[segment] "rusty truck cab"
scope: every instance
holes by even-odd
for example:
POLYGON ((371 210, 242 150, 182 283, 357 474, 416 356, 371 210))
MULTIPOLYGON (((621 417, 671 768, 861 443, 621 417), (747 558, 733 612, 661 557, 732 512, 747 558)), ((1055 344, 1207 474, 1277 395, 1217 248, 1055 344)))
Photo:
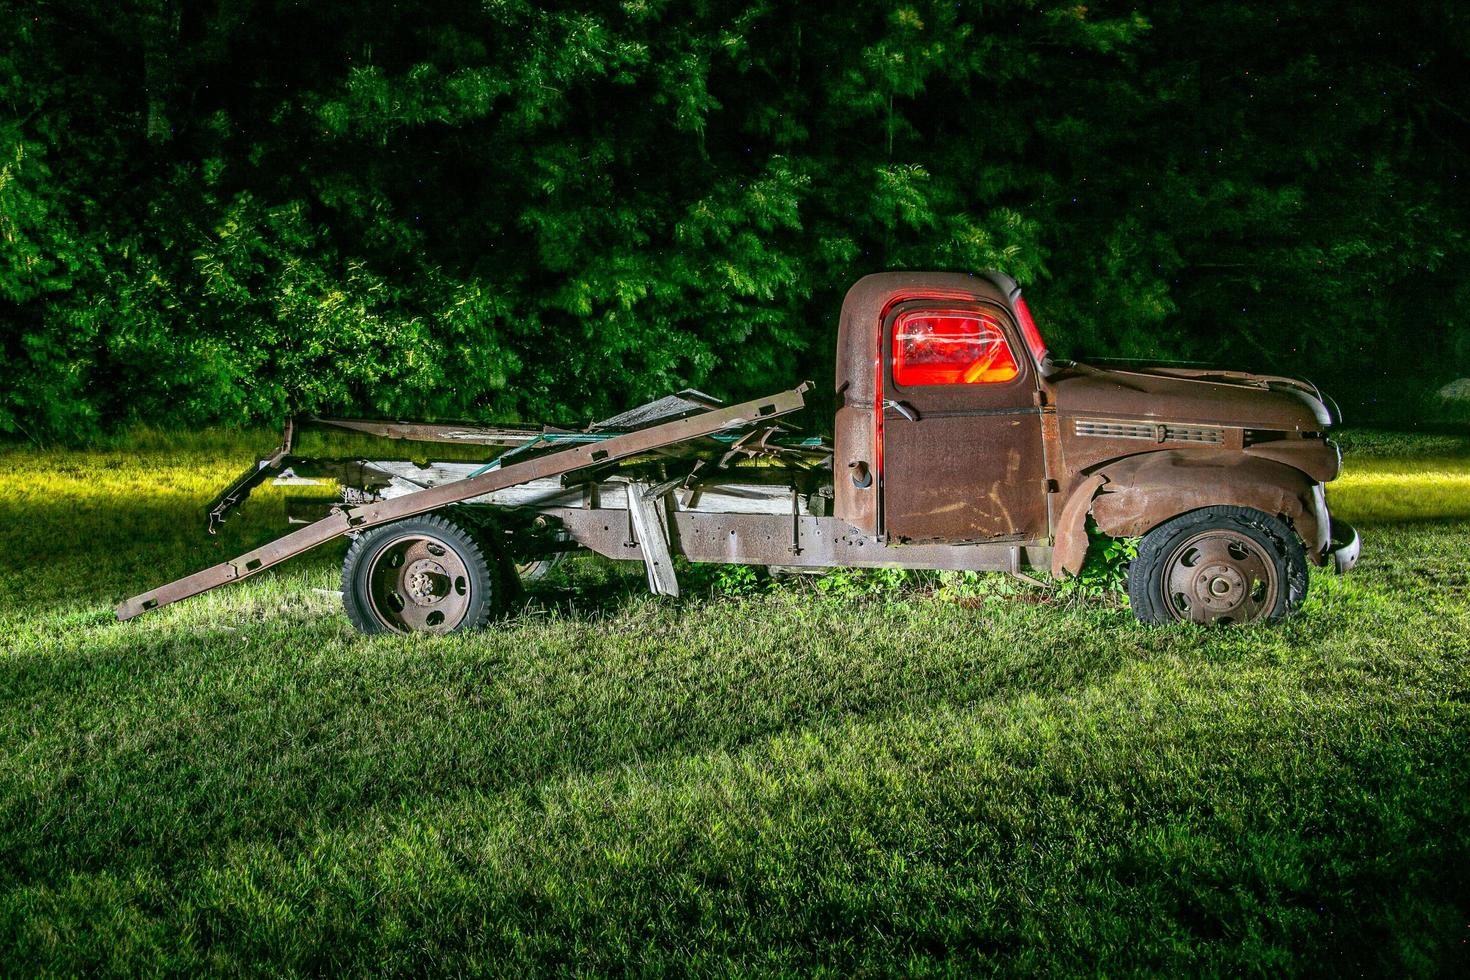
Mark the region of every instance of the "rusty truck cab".
POLYGON ((893 542, 1045 541, 1050 535, 1041 371, 1045 349, 1020 300, 1017 284, 1001 274, 885 273, 862 278, 847 294, 840 319, 837 353, 838 407, 835 422, 834 513, 865 533, 893 542))

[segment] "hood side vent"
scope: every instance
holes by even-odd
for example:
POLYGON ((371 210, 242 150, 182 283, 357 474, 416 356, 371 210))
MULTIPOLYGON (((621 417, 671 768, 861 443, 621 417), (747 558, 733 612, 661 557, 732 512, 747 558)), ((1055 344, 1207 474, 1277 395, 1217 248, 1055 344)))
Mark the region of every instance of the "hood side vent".
POLYGON ((1164 441, 1209 445, 1219 445, 1223 443, 1223 431, 1218 428, 1193 426, 1195 427, 1164 425, 1164 441))
POLYGON ((1102 420, 1084 419, 1077 419, 1075 423, 1075 433, 1079 436, 1121 439, 1135 439, 1151 441, 1159 441, 1159 433, 1154 425, 1143 423, 1111 422, 1102 420))
POLYGON ((1224 441, 1223 430, 1217 427, 1142 423, 1088 419, 1077 419, 1074 423, 1075 434, 1080 437, 1139 440, 1158 443, 1169 442, 1197 445, 1222 445, 1224 441))

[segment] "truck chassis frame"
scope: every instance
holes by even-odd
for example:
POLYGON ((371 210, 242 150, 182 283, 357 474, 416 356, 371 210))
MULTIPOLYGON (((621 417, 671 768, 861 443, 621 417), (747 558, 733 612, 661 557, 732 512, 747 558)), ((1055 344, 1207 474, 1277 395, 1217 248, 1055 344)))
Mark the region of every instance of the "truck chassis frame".
MULTIPOLYGON (((133 597, 116 607, 120 621, 249 577, 343 536, 462 503, 535 513, 542 523, 554 523, 564 539, 606 557, 642 561, 653 593, 678 595, 673 556, 704 563, 741 563, 799 568, 850 567, 1004 571, 1024 578, 1023 567, 1047 565, 1052 553, 1047 542, 993 541, 963 544, 908 544, 895 548, 814 506, 830 488, 831 471, 774 470, 788 485, 740 481, 717 471, 732 456, 780 455, 768 442, 774 429, 751 428, 804 408, 808 383, 794 389, 728 407, 677 399, 682 406, 697 405, 695 413, 660 422, 658 402, 618 418, 646 426, 623 432, 571 432, 513 427, 446 426, 425 423, 316 418, 314 423, 392 439, 526 448, 568 444, 537 456, 514 462, 515 448, 487 466, 441 464, 426 468, 407 463, 355 463, 358 472, 384 486, 376 500, 332 506, 327 515, 247 553, 133 597), (618 472, 620 462, 651 453, 679 458, 678 449, 719 434, 746 430, 712 468, 707 458, 695 459, 689 472, 656 483, 618 472), (827 487, 812 487, 814 475, 827 482, 827 487)), ((210 532, 264 480, 281 476, 291 460, 297 425, 288 421, 281 447, 233 481, 207 508, 210 532)))

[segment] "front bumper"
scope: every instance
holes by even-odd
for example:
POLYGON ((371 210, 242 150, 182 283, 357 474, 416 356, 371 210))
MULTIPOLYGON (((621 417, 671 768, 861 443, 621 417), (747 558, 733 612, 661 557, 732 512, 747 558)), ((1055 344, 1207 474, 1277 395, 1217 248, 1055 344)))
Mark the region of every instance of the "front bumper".
POLYGON ((1325 559, 1331 563, 1337 573, 1345 573, 1356 565, 1360 556, 1361 542, 1357 530, 1350 524, 1333 518, 1330 523, 1330 544, 1324 555, 1325 559))

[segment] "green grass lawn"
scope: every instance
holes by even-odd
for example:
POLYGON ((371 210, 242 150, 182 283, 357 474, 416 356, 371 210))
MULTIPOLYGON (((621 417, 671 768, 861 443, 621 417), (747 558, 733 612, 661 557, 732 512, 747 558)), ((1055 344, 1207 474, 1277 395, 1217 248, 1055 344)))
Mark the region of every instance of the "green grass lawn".
POLYGON ((1314 572, 1304 614, 1276 629, 1141 628, 1114 600, 1051 600, 1033 591, 915 584, 866 596, 801 582, 748 595, 696 594, 673 603, 641 595, 641 571, 587 561, 536 595, 522 617, 475 636, 365 639, 352 631, 334 595, 341 546, 127 624, 112 621, 112 603, 274 536, 281 498, 265 492, 215 540, 202 535, 201 503, 270 441, 209 434, 178 439, 148 433, 90 452, 0 448, 0 972, 524 973, 528 970, 935 972, 1465 973, 1470 956, 1470 439, 1347 434, 1347 474, 1330 496, 1365 535, 1363 564, 1344 579, 1314 572))

